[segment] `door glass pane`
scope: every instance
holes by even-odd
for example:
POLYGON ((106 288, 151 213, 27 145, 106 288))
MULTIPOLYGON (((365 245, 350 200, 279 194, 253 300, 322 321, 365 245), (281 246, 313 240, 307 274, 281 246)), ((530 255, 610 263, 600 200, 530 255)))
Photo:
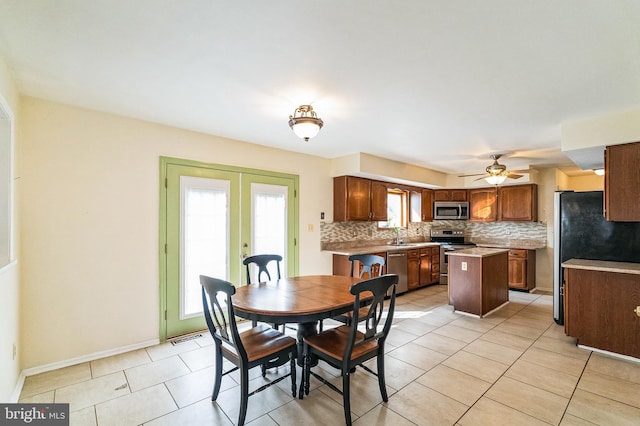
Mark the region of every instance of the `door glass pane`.
POLYGON ((226 180, 221 180, 181 176, 181 222, 182 226, 181 239, 180 319, 190 318, 202 314, 201 286, 199 280, 199 275, 205 275, 229 281, 229 208, 230 182, 226 180))
MULTIPOLYGON (((253 254, 278 254, 282 256, 281 272, 282 276, 286 276, 287 242, 287 198, 288 190, 286 186, 251 183, 252 205, 252 244, 253 254)), ((276 264, 272 261, 268 268, 270 274, 273 279, 277 278, 276 264)), ((253 275, 251 281, 255 283, 253 275)))

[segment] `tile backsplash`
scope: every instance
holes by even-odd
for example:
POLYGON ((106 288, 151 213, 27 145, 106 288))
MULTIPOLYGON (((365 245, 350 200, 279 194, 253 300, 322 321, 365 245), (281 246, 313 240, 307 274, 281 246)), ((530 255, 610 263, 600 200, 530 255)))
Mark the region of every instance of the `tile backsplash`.
MULTIPOLYGON (((400 229, 399 234, 400 238, 409 241, 423 241, 428 240, 432 228, 436 229, 443 228, 449 229, 464 230, 466 239, 472 241, 476 239, 525 239, 546 240, 547 234, 547 225, 539 222, 500 222, 482 223, 462 221, 452 221, 438 220, 432 222, 410 223, 408 229, 400 229)), ((320 223, 321 244, 343 242, 378 242, 384 240, 393 241, 396 237, 395 230, 379 229, 376 222, 334 222, 332 223, 320 223)))

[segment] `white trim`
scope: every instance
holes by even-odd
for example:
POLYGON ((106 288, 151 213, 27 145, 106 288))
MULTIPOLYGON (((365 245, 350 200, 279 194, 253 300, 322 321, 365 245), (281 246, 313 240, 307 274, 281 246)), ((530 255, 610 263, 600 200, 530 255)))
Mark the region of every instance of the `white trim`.
POLYGON ((614 357, 633 362, 640 363, 640 359, 638 358, 633 357, 608 351, 604 350, 583 345, 578 344, 577 347, 583 349, 589 350, 598 353, 614 357))
POLYGON ((9 398, 9 403, 16 403, 19 401, 19 397, 22 391, 22 390, 26 376, 25 377, 24 371, 22 371, 19 376, 17 381, 16 386, 13 392, 9 398))
POLYGON ((154 339, 148 341, 121 347, 93 353, 74 358, 40 366, 38 366, 26 369, 21 372, 21 376, 23 375, 26 377, 78 364, 103 358, 128 352, 139 349, 145 348, 159 344, 159 339, 154 339))

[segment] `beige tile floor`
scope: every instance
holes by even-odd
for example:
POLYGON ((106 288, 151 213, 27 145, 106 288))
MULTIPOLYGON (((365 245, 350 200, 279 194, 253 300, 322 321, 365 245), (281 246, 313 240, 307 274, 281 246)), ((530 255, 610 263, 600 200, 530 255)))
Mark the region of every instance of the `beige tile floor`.
MULTIPOLYGON (((352 379, 352 412, 355 425, 636 425, 640 425, 640 363, 627 361, 578 348, 552 320, 552 296, 510 292, 510 304, 482 320, 457 314, 446 302, 447 286, 436 285, 398 297, 396 314, 386 349, 386 374, 389 402, 382 403, 375 378, 359 369, 352 379)), ((202 337, 174 345, 168 343, 29 377, 25 381, 21 397, 22 402, 69 402, 71 411, 71 425, 231 425, 237 422, 239 396, 238 375, 231 374, 223 379, 221 392, 216 404, 210 401, 213 379, 213 348, 211 338, 204 332, 202 337)), ((291 397, 287 379, 249 399, 247 422, 252 425, 337 425, 343 423, 341 396, 313 380, 310 394, 301 401, 291 397)), ((254 388, 286 372, 287 368, 280 368, 263 379, 255 368, 250 386, 254 388)), ((335 371, 321 363, 319 372, 338 386, 342 384, 335 371)))

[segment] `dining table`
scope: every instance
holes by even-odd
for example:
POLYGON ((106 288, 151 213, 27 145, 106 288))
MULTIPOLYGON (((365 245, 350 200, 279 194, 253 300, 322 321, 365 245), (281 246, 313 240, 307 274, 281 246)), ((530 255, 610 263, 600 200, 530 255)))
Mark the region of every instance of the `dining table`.
POLYGON ((282 278, 238 287, 232 301, 236 316, 249 320, 274 324, 297 323, 298 363, 302 367, 303 339, 318 332, 317 325, 319 321, 337 316, 352 310, 355 297, 350 292, 350 287, 362 279, 355 277, 332 275, 307 275, 282 278))

